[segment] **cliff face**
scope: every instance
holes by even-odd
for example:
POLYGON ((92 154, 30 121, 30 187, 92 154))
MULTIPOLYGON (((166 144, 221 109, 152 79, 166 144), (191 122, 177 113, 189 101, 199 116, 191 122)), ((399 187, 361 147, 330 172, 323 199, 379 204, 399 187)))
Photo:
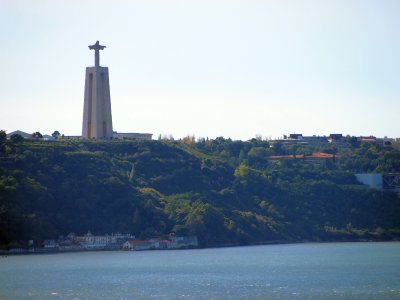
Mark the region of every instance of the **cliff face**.
MULTIPOLYGON (((242 244, 257 242, 279 241, 358 239, 389 239, 400 235, 400 198, 398 193, 383 192, 369 189, 357 183, 352 174, 357 171, 400 171, 400 156, 398 151, 392 149, 364 148, 349 149, 332 157, 315 161, 291 159, 269 161, 268 157, 274 155, 285 155, 285 149, 271 150, 266 142, 258 141, 242 142, 220 139, 199 142, 187 141, 76 141, 3 143, 0 156, 0 245, 33 239, 38 242, 71 232, 82 233, 89 229, 98 234, 117 232, 130 232, 140 237, 149 237, 174 231, 182 235, 197 235, 201 245, 242 244)), ((305 149, 309 151, 322 149, 305 149)))

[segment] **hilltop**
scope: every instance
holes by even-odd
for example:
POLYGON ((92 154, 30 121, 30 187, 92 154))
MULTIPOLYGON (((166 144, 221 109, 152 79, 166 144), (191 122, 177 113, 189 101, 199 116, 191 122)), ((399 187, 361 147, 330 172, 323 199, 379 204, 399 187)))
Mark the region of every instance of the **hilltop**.
POLYGON ((400 151, 392 147, 381 146, 375 143, 354 143, 343 149, 331 145, 315 146, 271 145, 264 140, 237 141, 221 138, 197 141, 187 138, 179 141, 129 141, 59 140, 54 142, 1 140, 0 145, 0 244, 9 245, 26 244, 26 240, 33 239, 38 243, 70 232, 83 233, 89 230, 97 234, 116 232, 129 232, 143 238, 175 232, 180 235, 197 235, 202 246, 275 242, 353 240, 387 240, 400 238, 400 197, 398 193, 370 189, 356 181, 353 173, 370 172, 400 172, 400 151))

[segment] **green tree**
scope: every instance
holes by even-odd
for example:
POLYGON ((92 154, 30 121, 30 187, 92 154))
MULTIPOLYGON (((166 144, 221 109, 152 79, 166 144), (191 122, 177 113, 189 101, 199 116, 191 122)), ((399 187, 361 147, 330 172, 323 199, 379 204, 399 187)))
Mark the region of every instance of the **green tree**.
POLYGON ((283 146, 282 142, 276 142, 273 144, 273 148, 274 154, 278 155, 282 155, 286 154, 283 146))
POLYGON ((239 163, 242 163, 246 158, 246 154, 244 150, 242 149, 241 148, 239 155, 239 163))
POLYGON ((0 130, 0 144, 4 144, 7 140, 7 135, 5 131, 4 130, 0 130))
POLYGON ((348 134, 345 138, 345 140, 349 145, 350 143, 350 146, 354 148, 358 148, 360 146, 360 142, 358 141, 357 137, 353 136, 350 137, 348 134))
POLYGON ((10 141, 14 144, 22 143, 24 140, 23 136, 22 136, 18 134, 14 134, 10 136, 10 141))
POLYGON ((36 139, 37 140, 43 138, 42 134, 41 133, 37 131, 38 132, 34 132, 32 135, 32 137, 36 139))
POLYGON ((248 161, 251 166, 258 167, 263 167, 267 165, 267 151, 265 147, 252 147, 248 153, 248 161))
POLYGON ((60 132, 56 130, 56 131, 53 132, 52 135, 55 139, 57 139, 61 136, 60 132))
POLYGON ((0 154, 4 154, 8 152, 9 148, 7 145, 7 136, 5 132, 6 131, 1 130, 0 133, 0 154))
POLYGON ((222 213, 218 209, 211 205, 207 203, 197 201, 193 203, 193 204, 189 213, 186 217, 186 226, 190 229, 192 233, 198 236, 201 244, 205 245, 209 245, 221 243, 223 241, 225 232, 224 221, 224 217, 222 213))
POLYGON ((243 179, 247 177, 249 173, 249 168, 246 164, 242 163, 235 169, 234 174, 234 176, 239 179, 243 179))

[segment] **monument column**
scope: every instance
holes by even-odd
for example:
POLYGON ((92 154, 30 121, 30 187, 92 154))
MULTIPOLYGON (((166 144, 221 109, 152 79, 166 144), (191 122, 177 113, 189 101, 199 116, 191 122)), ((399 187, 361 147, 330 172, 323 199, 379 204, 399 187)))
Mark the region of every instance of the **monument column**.
POLYGON ((97 139, 106 138, 113 138, 110 92, 108 67, 100 67, 100 55, 99 51, 104 49, 106 47, 99 44, 99 40, 93 45, 89 46, 89 49, 95 51, 95 66, 86 68, 84 103, 82 134, 82 138, 93 138, 97 139))

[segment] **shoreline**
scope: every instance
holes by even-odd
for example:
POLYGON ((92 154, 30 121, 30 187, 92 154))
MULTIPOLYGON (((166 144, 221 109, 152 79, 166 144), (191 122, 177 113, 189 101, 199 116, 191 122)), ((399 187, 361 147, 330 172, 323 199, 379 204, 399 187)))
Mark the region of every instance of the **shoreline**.
POLYGON ((61 254, 66 253, 89 252, 132 252, 155 251, 191 250, 227 248, 244 247, 259 246, 276 245, 299 244, 318 244, 341 243, 371 243, 394 242, 400 242, 400 239, 395 238, 393 239, 365 239, 343 240, 344 239, 336 240, 331 240, 327 241, 321 240, 311 240, 289 241, 285 241, 281 240, 273 241, 255 242, 244 244, 237 243, 233 243, 217 245, 212 245, 205 247, 186 247, 166 249, 149 249, 137 250, 115 249, 85 249, 63 250, 45 250, 44 248, 40 248, 36 250, 29 250, 18 252, 10 252, 0 251, 0 259, 8 256, 31 255, 61 254))

